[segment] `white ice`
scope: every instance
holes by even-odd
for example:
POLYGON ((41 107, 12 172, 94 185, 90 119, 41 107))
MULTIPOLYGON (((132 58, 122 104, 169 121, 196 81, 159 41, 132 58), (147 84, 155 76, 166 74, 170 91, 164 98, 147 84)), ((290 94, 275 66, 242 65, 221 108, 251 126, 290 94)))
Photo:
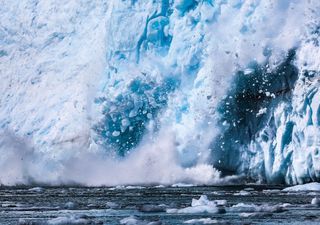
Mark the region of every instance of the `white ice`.
POLYGON ((285 188, 282 190, 286 192, 290 192, 307 191, 319 191, 320 193, 320 183, 314 182, 312 183, 305 184, 301 185, 298 185, 290 187, 285 188))
POLYGON ((219 209, 218 206, 221 206, 226 205, 226 201, 225 200, 211 201, 208 199, 206 195, 202 195, 198 200, 196 199, 192 199, 192 202, 190 207, 188 207, 180 209, 167 209, 167 213, 189 214, 200 213, 207 213, 214 214, 219 213, 219 209))

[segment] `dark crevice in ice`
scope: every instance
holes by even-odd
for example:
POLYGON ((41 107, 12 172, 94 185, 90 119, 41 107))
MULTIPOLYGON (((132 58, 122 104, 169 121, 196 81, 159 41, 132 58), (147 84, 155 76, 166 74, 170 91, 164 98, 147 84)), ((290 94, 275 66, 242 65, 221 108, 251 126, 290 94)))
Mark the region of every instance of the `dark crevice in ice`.
MULTIPOLYGON (((294 87, 296 81, 298 77, 298 69, 292 64, 295 57, 295 50, 291 50, 288 54, 286 60, 275 69, 270 72, 269 66, 252 63, 249 67, 248 71, 238 71, 235 77, 233 86, 226 97, 222 101, 219 108, 219 112, 221 116, 221 135, 216 138, 212 144, 212 153, 213 163, 215 167, 223 172, 226 171, 230 174, 239 172, 239 168, 244 166, 240 150, 242 146, 248 145, 251 141, 255 139, 255 135, 264 128, 270 124, 272 110, 281 102, 291 100, 291 91, 294 87)), ((287 124, 287 139, 281 143, 285 146, 290 141, 294 124, 287 124)), ((271 127, 270 132, 274 132, 271 127)), ((266 135, 265 138, 271 137, 266 135)))

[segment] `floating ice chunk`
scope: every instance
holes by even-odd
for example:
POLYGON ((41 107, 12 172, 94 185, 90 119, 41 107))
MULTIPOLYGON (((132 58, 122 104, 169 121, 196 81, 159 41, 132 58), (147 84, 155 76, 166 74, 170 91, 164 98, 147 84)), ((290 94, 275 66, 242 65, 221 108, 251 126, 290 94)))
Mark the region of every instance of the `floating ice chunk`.
POLYGON ((320 206, 320 198, 319 198, 316 197, 312 199, 311 204, 313 205, 320 206))
POLYGON ((282 190, 276 189, 274 189, 270 190, 269 189, 261 191, 266 194, 271 194, 278 193, 282 190))
POLYGON ((284 208, 288 205, 276 205, 272 206, 268 205, 260 205, 260 206, 253 204, 238 203, 238 204, 232 206, 229 210, 232 212, 246 212, 250 213, 257 212, 272 212, 276 213, 278 212, 282 212, 286 209, 284 208))
POLYGON ((233 194, 236 196, 244 196, 251 195, 251 193, 247 191, 241 190, 240 192, 233 194))
POLYGON ((242 190, 247 191, 255 191, 255 189, 250 187, 249 188, 245 188, 242 190))
POLYGON ((107 202, 106 205, 107 208, 115 209, 120 208, 119 204, 112 202, 107 202))
MULTIPOLYGON (((150 222, 147 222, 146 225, 160 225, 164 224, 160 221, 154 221, 150 222)), ((138 224, 141 225, 143 224, 138 224)))
POLYGON ((249 204, 239 203, 237 204, 232 206, 230 209, 231 212, 256 212, 258 210, 258 206, 253 204, 249 204))
POLYGON ((191 207, 188 207, 180 209, 167 209, 167 213, 179 213, 184 214, 203 213, 210 213, 214 214, 219 213, 224 213, 225 211, 225 209, 220 205, 225 205, 227 201, 223 200, 217 201, 209 201, 206 195, 202 195, 198 200, 196 199, 192 199, 192 202, 191 207))
POLYGON ((74 209, 75 207, 75 203, 73 202, 68 202, 65 204, 65 208, 70 209, 74 209))
POLYGON ((89 220, 82 218, 78 218, 74 216, 69 216, 71 217, 59 217, 52 219, 48 221, 48 224, 53 225, 80 225, 91 224, 89 223, 93 221, 90 221, 89 220))
POLYGON ((214 200, 214 202, 215 202, 217 206, 226 206, 227 205, 227 201, 225 200, 214 200))
POLYGON ((167 209, 166 212, 169 213, 187 214, 207 213, 209 213, 214 214, 219 213, 219 209, 215 206, 197 206, 195 207, 188 207, 181 209, 167 209))
POLYGON ((142 221, 138 220, 136 217, 132 216, 128 217, 127 217, 121 220, 120 219, 120 224, 129 225, 135 225, 142 224, 142 221))
POLYGON ((28 221, 24 219, 20 218, 18 221, 18 223, 19 225, 23 225, 28 224, 28 221))
POLYGON ((132 217, 126 217, 128 218, 123 218, 125 219, 120 220, 120 224, 133 225, 137 224, 138 222, 138 220, 136 218, 132 217))
POLYGON ((177 183, 170 186, 175 187, 191 187, 196 185, 193 184, 181 183, 177 183))
POLYGON ((37 192, 39 193, 44 191, 44 188, 40 187, 33 187, 35 188, 28 189, 28 191, 37 192))
POLYGON ((256 216, 258 214, 256 213, 240 213, 239 216, 243 218, 247 218, 256 216))
POLYGON ((99 205, 97 204, 90 203, 92 204, 88 204, 87 206, 92 209, 100 208, 99 207, 99 205))
POLYGON ((280 204, 279 206, 285 208, 289 207, 290 206, 292 205, 289 203, 282 203, 284 204, 280 204))
POLYGON ((312 183, 305 184, 301 185, 298 185, 290 187, 283 189, 283 191, 288 192, 306 191, 320 191, 320 183, 314 182, 312 183))
POLYGON ((193 219, 185 221, 183 222, 186 224, 200 224, 198 223, 207 224, 216 224, 220 223, 216 220, 209 218, 202 218, 198 219, 193 219))
POLYGON ((125 189, 143 189, 146 187, 140 186, 135 186, 129 185, 131 186, 126 186, 125 189))
POLYGON ((2 208, 20 208, 24 206, 24 205, 19 203, 9 202, 5 201, 7 202, 3 202, 1 205, 2 208))
POLYGON ((206 195, 202 195, 198 200, 196 199, 192 199, 192 207, 207 205, 211 206, 222 205, 226 205, 226 200, 218 200, 212 201, 208 200, 208 199, 206 195))
POLYGON ((243 218, 247 218, 258 217, 262 218, 260 217, 270 216, 274 213, 270 212, 255 212, 253 213, 240 213, 239 216, 243 218))

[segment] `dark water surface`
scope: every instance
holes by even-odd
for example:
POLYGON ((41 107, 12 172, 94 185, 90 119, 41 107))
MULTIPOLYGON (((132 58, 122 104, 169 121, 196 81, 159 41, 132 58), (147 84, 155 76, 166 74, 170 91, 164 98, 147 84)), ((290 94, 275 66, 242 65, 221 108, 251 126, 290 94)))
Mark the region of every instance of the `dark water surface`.
POLYGON ((0 225, 23 224, 27 225, 36 224, 131 224, 147 224, 151 225, 160 224, 273 224, 320 224, 320 207, 310 204, 312 199, 320 194, 315 192, 305 192, 289 193, 280 191, 283 187, 273 186, 226 186, 216 187, 212 186, 196 187, 123 187, 111 188, 57 187, 32 188, 28 187, 18 187, 12 188, 0 187, 0 225), (168 213, 167 210, 173 208, 178 209, 189 207, 193 198, 199 199, 200 195, 206 195, 209 200, 227 200, 226 205, 219 207, 219 213, 209 213, 203 212, 183 214, 175 213, 168 213), (232 210, 232 206, 240 203, 272 206, 280 205, 277 210, 260 210, 253 211, 245 207, 238 211, 232 210))

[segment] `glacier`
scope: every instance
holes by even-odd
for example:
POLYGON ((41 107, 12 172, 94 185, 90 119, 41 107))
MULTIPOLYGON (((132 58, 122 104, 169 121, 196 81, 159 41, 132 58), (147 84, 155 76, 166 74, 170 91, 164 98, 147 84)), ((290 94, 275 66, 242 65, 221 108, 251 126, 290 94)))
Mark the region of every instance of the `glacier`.
POLYGON ((253 0, 142 0, 54 1, 22 0, 18 2, 1 0, 0 20, 0 183, 7 185, 36 183, 57 184, 111 185, 156 183, 167 184, 182 182, 198 184, 208 184, 224 182, 224 176, 239 176, 243 179, 263 183, 300 184, 320 180, 320 3, 316 0, 301 1, 253 0))

